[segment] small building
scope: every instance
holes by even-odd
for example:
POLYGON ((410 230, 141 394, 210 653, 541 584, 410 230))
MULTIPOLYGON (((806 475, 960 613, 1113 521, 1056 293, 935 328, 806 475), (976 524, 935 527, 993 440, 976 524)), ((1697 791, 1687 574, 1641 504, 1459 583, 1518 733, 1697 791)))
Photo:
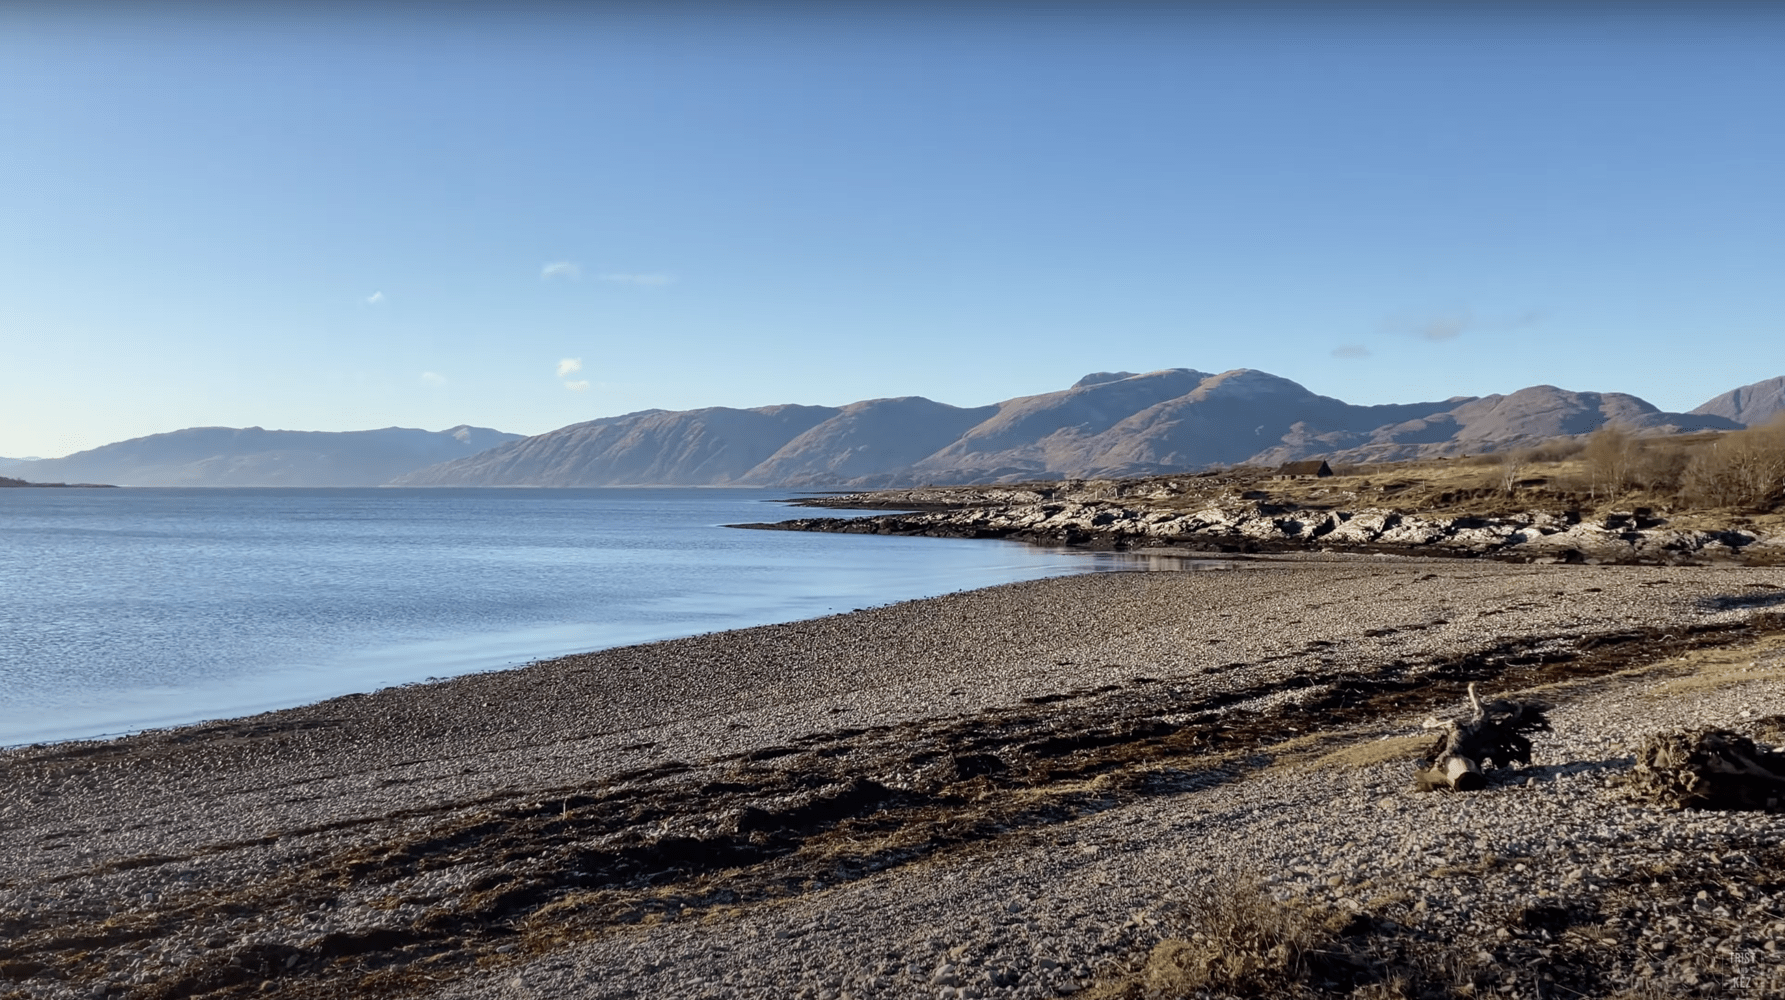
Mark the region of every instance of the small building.
POLYGON ((1274 479, 1305 479, 1330 477, 1334 474, 1325 460, 1306 460, 1287 463, 1279 467, 1273 475, 1274 479))

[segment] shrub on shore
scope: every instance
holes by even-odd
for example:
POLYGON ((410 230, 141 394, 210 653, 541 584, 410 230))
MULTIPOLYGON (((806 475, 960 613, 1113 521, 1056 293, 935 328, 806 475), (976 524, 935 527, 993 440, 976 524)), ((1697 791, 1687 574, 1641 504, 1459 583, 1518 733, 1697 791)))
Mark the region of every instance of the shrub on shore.
POLYGON ((1778 504, 1785 491, 1785 415, 1765 425, 1727 434, 1697 450, 1684 466, 1680 488, 1694 501, 1705 506, 1769 508, 1778 504))
POLYGON ((1191 934, 1185 939, 1167 939, 1154 948, 1141 975, 1142 985, 1148 996, 1173 996, 1209 987, 1229 989, 1240 986, 1303 981, 1308 977, 1310 961, 1334 935, 1320 914, 1306 907, 1285 905, 1270 898, 1261 879, 1242 876, 1223 880, 1184 906, 1182 917, 1191 934))
POLYGON ((1784 415, 1765 425, 1721 434, 1655 438, 1641 437, 1613 424, 1600 428, 1580 444, 1582 487, 1595 499, 1614 501, 1635 495, 1680 506, 1771 510, 1785 500, 1785 419, 1784 415))
POLYGON ((1180 905, 1175 918, 1181 933, 1157 943, 1135 973, 1093 986, 1079 996, 1084 1000, 1178 1000, 1189 997, 1257 997, 1304 998, 1349 996, 1363 1000, 1410 1000, 1475 994, 1481 970, 1443 946, 1421 950, 1411 949, 1411 942, 1368 914, 1348 912, 1305 900, 1275 898, 1257 874, 1231 874, 1220 877, 1180 905))

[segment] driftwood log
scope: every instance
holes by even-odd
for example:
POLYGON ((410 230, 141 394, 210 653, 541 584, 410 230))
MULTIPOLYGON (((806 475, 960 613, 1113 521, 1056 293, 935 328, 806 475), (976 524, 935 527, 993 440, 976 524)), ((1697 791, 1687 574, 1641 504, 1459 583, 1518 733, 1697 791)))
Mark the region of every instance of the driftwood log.
POLYGON ((1500 700, 1483 703, 1477 695, 1475 683, 1468 686, 1470 712, 1465 717, 1447 720, 1427 719, 1422 725, 1428 729, 1442 729, 1443 733, 1429 749, 1415 777, 1418 788, 1423 791, 1438 789, 1469 791, 1484 787, 1487 781, 1483 768, 1529 764, 1531 759, 1531 733, 1551 729, 1544 706, 1534 703, 1500 700))
POLYGON ((1645 739, 1639 749, 1629 788, 1636 798, 1672 808, 1734 809, 1778 811, 1785 803, 1785 755, 1762 747, 1742 735, 1721 728, 1656 734, 1645 739))

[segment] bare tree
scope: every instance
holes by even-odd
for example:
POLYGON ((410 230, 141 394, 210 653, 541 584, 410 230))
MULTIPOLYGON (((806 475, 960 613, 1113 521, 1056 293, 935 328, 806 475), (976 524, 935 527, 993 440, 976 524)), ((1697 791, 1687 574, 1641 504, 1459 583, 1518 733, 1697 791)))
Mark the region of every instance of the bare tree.
POLYGON ((1670 440, 1642 439, 1639 443, 1630 474, 1631 485, 1657 495, 1677 492, 1690 457, 1688 449, 1676 441, 1670 440))
POLYGON ((1498 453, 1499 463, 1499 478, 1502 490, 1509 495, 1514 493, 1518 482, 1535 457, 1532 449, 1512 449, 1498 453))
POLYGON ((1628 483, 1638 450, 1637 438, 1626 429, 1616 424, 1606 424, 1589 436, 1583 454, 1591 481, 1593 494, 1615 500, 1628 483))
POLYGON ((1712 506, 1765 506, 1777 501, 1785 489, 1785 416, 1765 425, 1724 435, 1694 455, 1684 473, 1683 488, 1694 502, 1712 506))

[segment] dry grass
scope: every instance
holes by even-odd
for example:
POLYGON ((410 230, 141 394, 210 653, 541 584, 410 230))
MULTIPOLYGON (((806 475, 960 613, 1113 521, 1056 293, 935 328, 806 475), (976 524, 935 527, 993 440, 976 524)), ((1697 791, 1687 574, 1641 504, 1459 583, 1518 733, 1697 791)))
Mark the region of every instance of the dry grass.
POLYGON ((1311 761, 1308 766, 1314 770, 1346 768, 1359 769, 1387 763, 1417 761, 1433 742, 1432 734, 1423 733, 1418 735, 1389 737, 1353 744, 1326 754, 1311 761))
POLYGON ((1736 648, 1707 650, 1686 655, 1646 669, 1640 673, 1666 678, 1643 692, 1651 699, 1672 699, 1693 693, 1751 683, 1785 681, 1785 637, 1771 636, 1757 642, 1736 648))
POLYGON ((1273 900, 1258 876, 1245 874, 1222 878, 1180 907, 1177 919, 1181 933, 1156 944, 1135 972, 1096 984, 1072 996, 1074 1000, 1179 1000, 1186 997, 1229 998, 1269 997, 1303 999, 1346 996, 1362 1000, 1426 1000, 1477 995, 1484 970, 1476 958, 1442 945, 1418 946, 1400 930, 1369 915, 1405 902, 1405 896, 1378 897, 1356 915, 1301 899, 1273 900))
POLYGON ((1184 920, 1192 930, 1187 940, 1165 941, 1155 948, 1142 973, 1142 983, 1149 993, 1171 995, 1205 987, 1230 988, 1250 983, 1305 980, 1315 957, 1343 925, 1346 918, 1295 903, 1278 903, 1268 896, 1261 879, 1242 875, 1218 883, 1207 893, 1185 904, 1184 920))
POLYGON ((1139 972, 1117 981, 1101 983, 1078 995, 1083 1000, 1163 1000, 1209 991, 1220 995, 1291 996, 1305 992, 1305 983, 1333 957, 1329 946, 1350 919, 1347 915, 1318 909, 1296 902, 1273 901, 1258 876, 1243 874, 1221 878, 1202 893, 1181 904, 1178 916, 1184 935, 1163 940, 1153 948, 1139 972))

